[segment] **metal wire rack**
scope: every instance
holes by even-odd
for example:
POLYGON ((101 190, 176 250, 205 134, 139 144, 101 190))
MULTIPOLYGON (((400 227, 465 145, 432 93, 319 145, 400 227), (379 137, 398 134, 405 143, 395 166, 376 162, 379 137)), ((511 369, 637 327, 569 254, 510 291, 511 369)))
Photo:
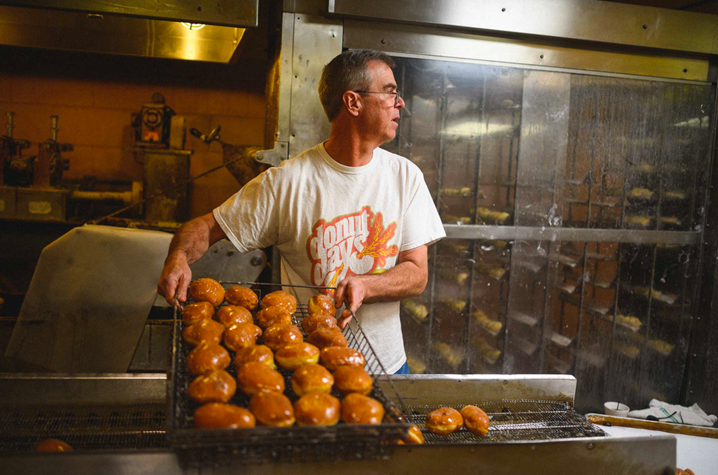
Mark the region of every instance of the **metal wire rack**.
MULTIPOLYGON (((504 400, 494 402, 475 404, 486 412, 490 419, 489 433, 482 437, 476 436, 464 428, 445 436, 434 434, 426 429, 425 420, 428 413, 442 406, 413 405, 406 408, 411 412, 408 419, 419 427, 424 435, 426 444, 483 444, 532 441, 604 436, 606 435, 601 429, 591 423, 583 416, 577 413, 568 403, 553 401, 515 400, 504 400)), ((460 411, 465 406, 448 406, 460 411)))
POLYGON ((62 440, 72 446, 74 450, 90 451, 95 450, 111 450, 154 449, 167 447, 166 430, 166 408, 164 404, 146 405, 108 406, 104 405, 63 406, 59 407, 35 406, 5 406, 0 409, 0 453, 34 452, 36 446, 40 441, 51 438, 62 440))
MULTIPOLYGON (((341 422, 335 426, 321 427, 258 427, 247 430, 199 430, 193 427, 193 414, 198 405, 186 396, 186 390, 193 378, 186 370, 186 359, 191 349, 181 338, 184 323, 175 308, 172 363, 168 381, 168 397, 169 409, 168 428, 170 445, 177 449, 184 466, 239 465, 286 462, 290 463, 335 461, 351 459, 388 458, 397 440, 406 434, 409 424, 403 421, 403 413, 391 399, 402 405, 401 398, 392 383, 394 392, 392 399, 387 397, 376 382, 381 379, 391 380, 371 346, 357 319, 353 318, 343 331, 350 347, 358 350, 365 356, 367 372, 373 376, 375 383, 369 396, 381 402, 385 409, 385 417, 381 425, 351 425, 341 422)), ((292 372, 278 368, 279 372, 285 377, 286 394, 293 403, 299 397, 292 391, 290 380, 292 372)), ((252 288, 261 300, 263 286, 278 284, 221 282, 223 286, 241 285, 252 288)), ((293 323, 301 329, 301 321, 308 316, 306 305, 298 303, 297 310, 293 316, 293 323)), ((238 390, 230 403, 244 407, 248 406, 249 398, 238 390)), ((321 290, 327 287, 298 286, 282 285, 283 288, 300 287, 321 290)), ((235 375, 236 371, 233 361, 225 371, 235 375)), ((337 393, 331 393, 341 400, 343 396, 337 393)))

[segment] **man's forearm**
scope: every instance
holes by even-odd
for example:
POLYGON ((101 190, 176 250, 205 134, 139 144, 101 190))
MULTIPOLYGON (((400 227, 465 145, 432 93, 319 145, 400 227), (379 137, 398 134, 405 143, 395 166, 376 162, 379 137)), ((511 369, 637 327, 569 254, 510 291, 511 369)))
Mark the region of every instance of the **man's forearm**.
POLYGON ((396 301, 406 298, 419 295, 423 292, 426 286, 428 278, 427 272, 423 270, 413 262, 409 261, 398 264, 386 273, 380 274, 374 274, 361 276, 362 283, 365 285, 366 291, 365 303, 396 301))
POLYGON ((196 218, 186 223, 180 227, 173 237, 171 241, 167 259, 182 258, 186 259, 187 264, 192 264, 201 258, 208 249, 211 244, 210 239, 210 230, 204 219, 200 218, 196 218))

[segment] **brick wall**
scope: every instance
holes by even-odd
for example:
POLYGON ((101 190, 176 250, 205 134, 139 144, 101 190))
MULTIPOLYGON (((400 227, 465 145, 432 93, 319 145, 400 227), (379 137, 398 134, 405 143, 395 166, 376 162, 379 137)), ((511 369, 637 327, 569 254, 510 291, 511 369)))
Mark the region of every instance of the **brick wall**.
MULTIPOLYGON (((0 48, 3 67, 0 71, 0 133, 5 134, 5 111, 15 111, 14 137, 31 141, 33 145, 28 152, 36 154, 38 143, 51 137, 49 115, 59 115, 58 141, 72 143, 75 150, 64 155, 70 162, 70 169, 63 175, 68 178, 80 178, 91 174, 102 180, 142 180, 142 165, 136 162, 132 148, 131 112, 139 112, 142 103, 149 102, 154 92, 161 92, 177 114, 186 116, 188 128, 195 127, 207 134, 216 125, 222 125, 221 138, 228 143, 247 145, 263 145, 265 107, 264 88, 266 64, 260 61, 227 65, 20 49, 0 48)), ((190 216, 194 217, 208 212, 238 190, 238 184, 229 172, 223 169, 195 181, 191 186, 190 216)), ((194 150, 191 160, 191 177, 222 163, 222 148, 217 142, 209 146, 188 134, 186 147, 194 150)))

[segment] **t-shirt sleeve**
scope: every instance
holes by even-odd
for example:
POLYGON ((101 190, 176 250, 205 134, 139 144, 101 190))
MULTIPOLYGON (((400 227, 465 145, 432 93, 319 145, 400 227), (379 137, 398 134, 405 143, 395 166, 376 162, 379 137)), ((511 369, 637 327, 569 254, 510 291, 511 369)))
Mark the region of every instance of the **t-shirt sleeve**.
POLYGON ((267 247, 276 243, 278 234, 278 212, 271 178, 269 174, 265 172, 256 177, 248 183, 238 192, 213 211, 216 220, 229 239, 241 253, 245 253, 253 250, 267 247))
POLYGON ((417 169, 409 181, 410 197, 403 218, 402 242, 400 252, 410 250, 423 245, 429 245, 445 237, 445 231, 437 210, 421 172, 417 169))

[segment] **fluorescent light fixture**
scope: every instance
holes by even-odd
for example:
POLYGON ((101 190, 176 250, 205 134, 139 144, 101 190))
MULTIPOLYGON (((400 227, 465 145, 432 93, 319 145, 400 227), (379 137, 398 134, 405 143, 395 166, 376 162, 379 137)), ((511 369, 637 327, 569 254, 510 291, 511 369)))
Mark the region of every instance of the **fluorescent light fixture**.
POLYGON ((190 30, 199 30, 205 27, 205 24, 197 23, 180 22, 185 27, 190 30))

